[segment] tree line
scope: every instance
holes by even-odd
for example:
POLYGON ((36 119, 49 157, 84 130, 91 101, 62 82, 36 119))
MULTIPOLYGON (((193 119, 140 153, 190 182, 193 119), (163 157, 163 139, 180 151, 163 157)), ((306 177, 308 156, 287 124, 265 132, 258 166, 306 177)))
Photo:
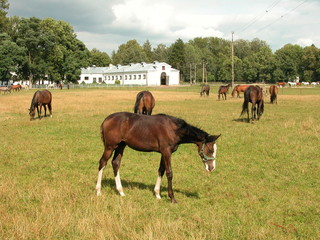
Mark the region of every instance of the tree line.
MULTIPOLYGON (((12 73, 16 73, 15 80, 28 80, 32 83, 39 80, 46 79, 53 81, 62 81, 75 82, 79 79, 81 68, 94 65, 102 67, 111 64, 120 64, 125 65, 130 63, 159 61, 166 62, 181 72, 181 81, 190 82, 199 82, 204 78, 209 82, 226 82, 231 81, 232 64, 231 51, 231 41, 217 37, 195 38, 185 43, 180 38, 169 46, 158 44, 154 49, 148 40, 141 45, 135 40, 130 40, 120 46, 109 55, 96 49, 89 51, 83 42, 78 39, 73 28, 69 23, 62 21, 57 21, 51 18, 40 19, 35 17, 27 18, 21 18, 17 16, 7 17, 9 5, 7 0, 0 0, 0 80, 7 80, 12 79, 12 73)), ((234 42, 234 63, 235 81, 248 82, 261 82, 270 83, 294 80, 298 75, 302 81, 320 81, 320 49, 313 45, 307 47, 291 44, 286 45, 274 52, 264 40, 254 39, 250 41, 239 39, 234 42)))

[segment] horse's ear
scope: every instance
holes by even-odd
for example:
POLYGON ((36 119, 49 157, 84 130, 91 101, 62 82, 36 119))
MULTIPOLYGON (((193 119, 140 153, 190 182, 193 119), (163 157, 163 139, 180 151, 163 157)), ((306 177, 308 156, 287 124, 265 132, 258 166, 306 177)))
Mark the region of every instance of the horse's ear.
POLYGON ((221 135, 222 134, 218 135, 209 135, 206 137, 206 141, 209 142, 215 142, 221 135))

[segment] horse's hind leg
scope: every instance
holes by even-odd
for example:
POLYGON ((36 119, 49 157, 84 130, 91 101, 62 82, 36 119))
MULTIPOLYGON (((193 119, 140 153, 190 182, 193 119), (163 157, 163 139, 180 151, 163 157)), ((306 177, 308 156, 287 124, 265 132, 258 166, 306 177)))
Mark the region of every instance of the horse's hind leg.
POLYGON ((164 175, 165 169, 165 165, 163 160, 161 157, 160 165, 158 171, 158 175, 156 183, 154 190, 155 194, 157 199, 161 199, 160 190, 161 183, 163 175, 164 175))
POLYGON ((127 145, 123 142, 118 145, 118 146, 115 150, 114 156, 112 162, 112 163, 114 174, 115 179, 116 187, 118 191, 121 196, 125 196, 125 194, 124 194, 121 182, 119 170, 121 162, 121 157, 122 159, 124 149, 126 146, 127 145))
POLYGON ((113 149, 105 149, 99 162, 99 166, 98 171, 99 169, 98 176, 96 187, 96 192, 97 196, 101 195, 101 183, 102 179, 103 171, 107 163, 107 162, 111 155, 113 151, 113 149))
POLYGON ((52 108, 51 104, 52 103, 48 104, 48 108, 50 113, 50 117, 52 117, 52 108))

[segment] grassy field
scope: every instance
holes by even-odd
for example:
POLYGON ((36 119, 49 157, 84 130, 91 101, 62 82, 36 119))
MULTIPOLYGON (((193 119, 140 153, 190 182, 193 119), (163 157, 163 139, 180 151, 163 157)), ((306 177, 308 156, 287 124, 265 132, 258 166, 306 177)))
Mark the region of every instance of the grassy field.
POLYGON ((105 171, 102 186, 102 197, 95 196, 98 162, 104 149, 100 137, 100 125, 106 116, 117 111, 132 111, 136 95, 143 88, 53 90, 53 117, 29 122, 28 109, 35 89, 0 96, 0 133, 1 139, 0 160, 0 239, 176 239, 320 239, 320 163, 319 139, 320 135, 320 88, 290 89, 279 89, 278 105, 265 104, 265 112, 260 121, 252 124, 239 120, 243 98, 217 102, 217 88, 212 89, 210 98, 199 98, 199 87, 183 87, 179 88, 150 88, 157 102, 153 114, 164 113, 176 116, 212 134, 222 134, 218 141, 217 170, 207 174, 193 144, 181 145, 172 157, 173 187, 178 204, 171 204, 167 194, 167 181, 165 177, 162 183, 162 200, 157 200, 153 193, 160 157, 159 153, 142 153, 126 148, 120 169, 122 182, 126 196, 121 198, 116 190, 110 161, 105 171))

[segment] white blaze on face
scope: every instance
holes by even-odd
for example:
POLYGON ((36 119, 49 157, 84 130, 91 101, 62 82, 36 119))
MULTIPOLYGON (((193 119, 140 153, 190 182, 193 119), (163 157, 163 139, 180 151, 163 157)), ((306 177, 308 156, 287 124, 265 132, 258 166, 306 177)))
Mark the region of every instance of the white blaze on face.
MULTIPOLYGON (((213 157, 216 158, 217 147, 215 143, 213 146, 213 151, 214 149, 213 153, 213 157)), ((213 167, 211 171, 213 171, 215 170, 216 166, 216 160, 213 160, 213 167)), ((209 168, 209 166, 207 162, 205 162, 205 166, 207 171, 210 171, 209 168)))

